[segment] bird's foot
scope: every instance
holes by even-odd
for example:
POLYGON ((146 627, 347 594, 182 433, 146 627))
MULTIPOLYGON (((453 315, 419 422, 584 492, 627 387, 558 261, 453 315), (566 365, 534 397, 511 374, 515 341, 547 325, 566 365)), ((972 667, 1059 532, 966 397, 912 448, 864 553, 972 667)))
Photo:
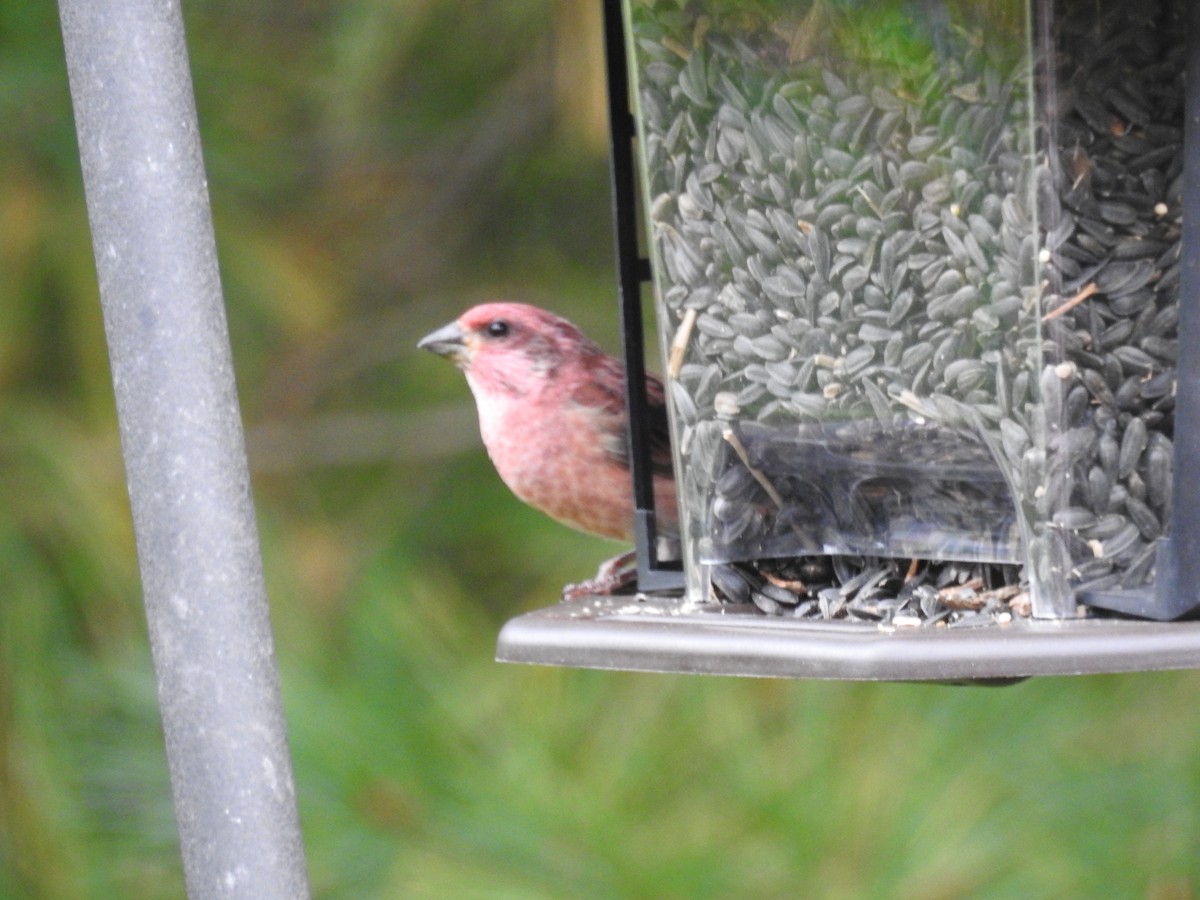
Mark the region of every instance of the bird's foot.
POLYGON ((573 600, 590 595, 606 596, 618 593, 636 584, 637 576, 636 551, 630 551, 602 563, 593 579, 576 584, 570 584, 564 587, 562 594, 562 600, 573 600))

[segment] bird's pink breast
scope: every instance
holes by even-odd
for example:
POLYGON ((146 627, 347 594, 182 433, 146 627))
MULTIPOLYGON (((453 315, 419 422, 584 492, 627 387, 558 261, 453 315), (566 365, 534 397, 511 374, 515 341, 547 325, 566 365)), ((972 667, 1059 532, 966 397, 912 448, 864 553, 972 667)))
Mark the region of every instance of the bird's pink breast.
POLYGON ((568 404, 540 410, 522 398, 477 396, 481 434, 488 453, 502 480, 521 500, 574 528, 616 539, 630 540, 632 533, 632 498, 629 472, 612 460, 603 447, 593 414, 568 404))

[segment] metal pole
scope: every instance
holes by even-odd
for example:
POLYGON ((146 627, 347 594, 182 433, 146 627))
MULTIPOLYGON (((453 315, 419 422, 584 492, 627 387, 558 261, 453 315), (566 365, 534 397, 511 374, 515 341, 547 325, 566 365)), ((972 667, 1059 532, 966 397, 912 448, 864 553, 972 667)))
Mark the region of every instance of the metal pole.
POLYGON ((177 0, 60 0, 59 5, 119 420, 187 890, 190 898, 303 898, 309 895, 247 466, 180 7, 177 0))

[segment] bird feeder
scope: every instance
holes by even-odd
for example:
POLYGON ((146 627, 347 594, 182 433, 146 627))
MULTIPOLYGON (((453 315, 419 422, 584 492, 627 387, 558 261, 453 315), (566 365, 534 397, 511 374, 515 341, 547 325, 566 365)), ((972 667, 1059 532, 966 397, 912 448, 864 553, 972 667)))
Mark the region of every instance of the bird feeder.
MULTIPOLYGON (((595 599, 518 618, 501 635, 501 658, 634 668, 778 675, 945 680, 1200 666, 1200 624, 1178 621, 1200 611, 1200 522, 1189 501, 1200 494, 1200 323, 1195 302, 1200 239, 1183 225, 1200 213, 1200 15, 1184 0, 891 0, 628 1, 606 3, 616 208, 631 409, 641 417, 640 283, 651 283, 659 326, 680 497, 682 572, 677 596, 595 599)), ((632 431, 644 590, 671 584, 657 559, 645 453, 636 424, 632 431)))

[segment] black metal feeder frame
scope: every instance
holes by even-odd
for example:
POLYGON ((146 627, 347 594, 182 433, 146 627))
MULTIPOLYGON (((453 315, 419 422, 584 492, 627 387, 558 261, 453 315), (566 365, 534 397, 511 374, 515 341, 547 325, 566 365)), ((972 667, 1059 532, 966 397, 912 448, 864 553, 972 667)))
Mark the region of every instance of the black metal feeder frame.
POLYGON ((574 600, 512 620, 499 635, 499 660, 653 671, 795 677, 953 681, 1200 667, 1200 546, 1200 305, 1200 230, 1183 226, 1200 220, 1200 6, 1181 0, 899 0, 889 3, 604 0, 617 252, 631 425, 640 595, 574 600), (643 385, 642 288, 652 282, 664 360, 679 494, 682 566, 658 559, 643 385))

